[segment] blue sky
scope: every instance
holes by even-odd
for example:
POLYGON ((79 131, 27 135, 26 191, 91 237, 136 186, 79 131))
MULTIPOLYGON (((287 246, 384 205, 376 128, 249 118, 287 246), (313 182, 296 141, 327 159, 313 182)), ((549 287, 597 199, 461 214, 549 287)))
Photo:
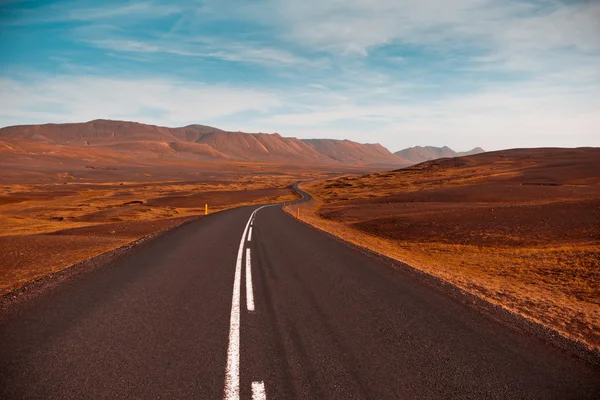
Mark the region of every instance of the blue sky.
POLYGON ((379 142, 393 151, 413 145, 447 145, 462 151, 479 145, 489 150, 516 147, 559 146, 600 146, 600 1, 530 0, 281 0, 149 1, 64 1, 0 0, 0 126, 35 123, 84 121, 100 118, 122 119, 171 126, 201 123, 226 129, 256 132, 280 132, 283 136, 345 138, 362 142, 379 142))

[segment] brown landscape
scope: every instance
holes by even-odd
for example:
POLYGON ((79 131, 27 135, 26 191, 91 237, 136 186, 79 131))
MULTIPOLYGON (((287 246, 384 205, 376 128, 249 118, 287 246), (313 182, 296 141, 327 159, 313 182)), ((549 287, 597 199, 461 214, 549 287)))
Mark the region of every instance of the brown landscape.
POLYGON ((204 215, 206 203, 210 213, 242 205, 292 201, 297 196, 290 186, 297 181, 328 177, 359 171, 378 170, 364 164, 396 161, 393 154, 379 145, 362 145, 347 141, 328 142, 324 147, 327 156, 318 152, 319 142, 307 146, 297 139, 274 135, 227 132, 208 127, 165 128, 129 122, 100 120, 79 124, 51 124, 0 128, 0 267, 0 294, 9 293, 32 281, 98 255, 204 215))
MULTIPOLYGON (((377 251, 452 283, 460 288, 558 331, 595 349, 600 349, 600 148, 542 149, 516 149, 426 162, 403 169, 365 175, 349 175, 341 178, 315 181, 302 186, 316 198, 311 203, 300 206, 301 219, 357 245, 377 251)), ((288 206, 288 211, 295 214, 297 206, 288 206)))
MULTIPOLYGON (((199 124, 175 129, 122 121, 97 120, 86 123, 19 126, 0 129, 0 295, 10 293, 32 281, 204 215, 204 205, 208 203, 210 213, 244 205, 291 201, 298 197, 290 187, 297 181, 307 181, 303 186, 316 200, 301 206, 301 219, 355 244, 380 252, 449 282, 462 289, 554 329, 593 348, 600 349, 600 149, 519 149, 485 153, 479 147, 462 154, 445 147, 416 147, 393 153, 378 144, 361 144, 345 140, 301 140, 276 134, 229 132, 199 124), (455 156, 471 154, 463 157, 439 159, 409 166, 418 161, 444 155, 455 156)), ((287 209, 295 213, 296 205, 287 209)))
POLYGON ((242 176, 224 176, 220 182, 186 182, 170 181, 164 182, 88 183, 28 185, 4 185, 0 193, 0 263, 2 267, 0 275, 0 294, 19 288, 26 283, 94 256, 119 247, 150 234, 174 227, 193 218, 204 214, 204 205, 208 203, 210 213, 237 206, 294 200, 295 194, 288 188, 293 179, 277 177, 256 182, 242 176))

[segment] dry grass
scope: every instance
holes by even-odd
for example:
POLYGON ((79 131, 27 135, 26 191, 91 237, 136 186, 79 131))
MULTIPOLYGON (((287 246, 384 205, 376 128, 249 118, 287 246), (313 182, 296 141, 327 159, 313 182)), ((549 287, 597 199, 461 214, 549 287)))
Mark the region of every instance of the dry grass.
POLYGON ((204 215, 204 205, 208 204, 211 213, 248 204, 282 202, 293 200, 296 195, 287 187, 299 180, 339 176, 341 172, 375 170, 374 168, 351 166, 330 166, 273 162, 210 161, 193 154, 174 155, 166 143, 140 142, 120 144, 116 147, 96 148, 57 145, 52 143, 22 141, 0 144, 0 268, 0 294, 9 292, 32 280, 165 229, 169 229, 185 221, 204 215), (157 149, 167 148, 167 153, 153 152, 157 149))
POLYGON ((7 184, 0 189, 0 294, 11 292, 29 282, 105 252, 110 251, 139 239, 144 236, 175 227, 190 219, 204 215, 204 205, 208 202, 210 214, 230 208, 253 204, 292 201, 297 195, 288 187, 296 180, 291 177, 264 175, 260 179, 244 176, 225 177, 218 181, 194 182, 179 182, 175 181, 159 182, 50 183, 41 185, 25 184, 7 184))
MULTIPOLYGON (((553 157, 508 155, 497 157, 483 155, 439 163, 430 163, 402 171, 314 182, 303 187, 316 198, 312 203, 300 205, 302 220, 355 244, 379 252, 443 279, 467 291, 554 329, 593 348, 600 349, 600 174, 596 174, 600 152, 589 154, 558 154, 553 157)), ((291 206, 288 211, 295 214, 297 206, 291 206)))
POLYGON ((217 211, 236 206, 255 203, 285 201, 293 197, 292 193, 287 187, 295 180, 271 178, 267 177, 255 182, 236 181, 226 182, 163 182, 86 184, 5 185, 0 190, 0 236, 37 234, 110 222, 139 221, 195 216, 204 214, 204 205, 208 203, 211 211, 217 211))

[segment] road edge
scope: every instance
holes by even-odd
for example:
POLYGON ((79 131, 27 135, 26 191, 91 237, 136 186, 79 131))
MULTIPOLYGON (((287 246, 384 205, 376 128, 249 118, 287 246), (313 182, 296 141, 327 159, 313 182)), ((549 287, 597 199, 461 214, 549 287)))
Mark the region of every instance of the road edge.
POLYGON ((150 233, 116 248, 96 255, 89 258, 70 265, 60 270, 40 277, 34 280, 27 282, 21 286, 9 292, 0 295, 0 317, 4 316, 10 309, 19 304, 23 304, 51 291, 58 286, 79 276, 102 267, 112 261, 145 244, 148 244, 170 232, 206 216, 200 215, 198 216, 191 216, 185 219, 179 224, 150 233))
MULTIPOLYGON (((143 244, 149 243, 172 231, 199 219, 213 216, 226 211, 247 207, 251 207, 256 204, 243 204, 218 210, 212 212, 207 215, 199 215, 184 217, 182 222, 173 226, 150 233, 130 242, 124 244, 114 249, 106 251, 86 259, 70 265, 58 271, 44 275, 36 279, 27 282, 11 291, 0 294, 0 320, 14 305, 25 303, 41 295, 50 291, 62 283, 74 278, 79 275, 101 267, 143 244)), ((293 193, 301 196, 301 198, 290 202, 264 203, 258 203, 255 205, 271 204, 275 205, 280 204, 287 204, 302 200, 302 194, 296 190, 295 184, 284 187, 293 193)))
MULTIPOLYGON (((560 350, 583 360, 596 367, 600 368, 600 350, 594 349, 583 342, 568 337, 553 328, 539 323, 500 305, 492 303, 484 298, 460 288, 452 283, 415 267, 369 248, 352 243, 315 225, 294 216, 290 210, 282 206, 282 211, 289 217, 328 236, 341 243, 374 258, 384 261, 390 265, 390 267, 408 274, 419 281, 443 293, 469 307, 478 311, 493 320, 518 332, 530 335, 560 350)), ((304 192, 298 185, 305 182, 299 182, 291 187, 303 197, 289 205, 312 201, 312 195, 308 192, 304 192)))

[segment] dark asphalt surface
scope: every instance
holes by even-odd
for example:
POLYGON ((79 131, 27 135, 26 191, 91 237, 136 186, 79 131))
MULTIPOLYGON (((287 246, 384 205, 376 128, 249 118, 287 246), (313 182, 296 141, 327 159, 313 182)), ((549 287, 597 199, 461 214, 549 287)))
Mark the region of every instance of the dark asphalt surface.
MULTIPOLYGON (((273 206, 257 212, 250 243, 256 312, 246 311, 245 274, 241 281, 240 370, 241 398, 250 399, 252 381, 264 381, 267 399, 600 399, 600 369, 536 339, 508 328, 378 258, 363 253, 309 227, 273 206)), ((247 221, 255 206, 213 214, 183 226, 149 243, 145 243, 110 264, 80 276, 17 307, 0 322, 0 399, 223 399, 233 285, 237 251, 247 221)))

